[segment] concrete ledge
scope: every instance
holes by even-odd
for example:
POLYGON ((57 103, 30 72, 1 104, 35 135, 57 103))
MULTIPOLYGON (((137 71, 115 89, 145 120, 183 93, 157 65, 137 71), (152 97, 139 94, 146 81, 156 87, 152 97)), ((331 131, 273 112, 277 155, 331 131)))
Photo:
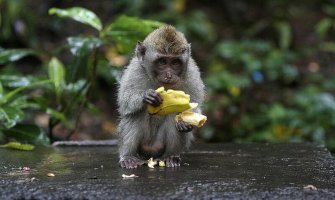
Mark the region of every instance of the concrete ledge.
POLYGON ((116 146, 118 144, 118 140, 86 140, 82 141, 57 141, 52 144, 52 146, 57 147, 74 146, 81 146, 79 147, 88 146, 116 146))
POLYGON ((0 149, 0 199, 214 199, 218 198, 245 199, 333 199, 335 195, 335 161, 327 150, 323 147, 311 144, 195 144, 192 150, 182 155, 182 166, 178 168, 163 168, 157 167, 153 169, 144 166, 138 169, 129 170, 118 168, 116 146, 78 147, 67 147, 39 148, 31 152, 27 152, 4 149, 0 149), (136 174, 138 178, 122 178, 122 174, 136 174), (47 176, 48 173, 54 173, 54 177, 47 176))

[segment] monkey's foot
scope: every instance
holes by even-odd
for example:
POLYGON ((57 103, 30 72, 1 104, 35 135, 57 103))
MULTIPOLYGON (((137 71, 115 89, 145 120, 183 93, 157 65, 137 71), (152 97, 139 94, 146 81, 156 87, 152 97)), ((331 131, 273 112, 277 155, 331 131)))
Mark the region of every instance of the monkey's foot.
POLYGON ((119 163, 122 168, 126 168, 130 169, 137 168, 137 167, 142 165, 145 164, 145 161, 142 160, 135 157, 127 157, 122 159, 121 159, 119 163))
POLYGON ((180 166, 181 160, 182 159, 178 156, 168 156, 170 157, 167 157, 163 160, 166 162, 166 166, 169 167, 176 167, 180 166))

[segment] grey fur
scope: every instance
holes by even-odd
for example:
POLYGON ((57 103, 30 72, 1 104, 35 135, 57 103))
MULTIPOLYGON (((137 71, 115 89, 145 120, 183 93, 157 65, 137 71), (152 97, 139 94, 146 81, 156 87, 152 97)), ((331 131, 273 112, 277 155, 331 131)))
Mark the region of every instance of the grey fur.
MULTIPOLYGON (((162 157, 178 156, 181 152, 189 147, 193 138, 193 132, 183 133, 178 132, 175 126, 174 118, 177 114, 170 114, 165 116, 151 115, 147 113, 147 106, 143 101, 144 93, 149 89, 156 89, 161 86, 150 74, 150 62, 151 58, 144 59, 140 57, 135 52, 135 55, 125 70, 120 82, 118 94, 118 102, 120 117, 120 122, 118 126, 119 140, 119 150, 120 162, 130 157, 140 158, 137 152, 139 145, 146 143, 152 143, 158 141, 165 145, 165 151, 162 157), (150 61, 145 62, 146 59, 150 61)), ((199 107, 193 111, 201 113, 201 108, 204 98, 204 85, 201 79, 199 70, 194 60, 190 57, 187 61, 187 65, 186 70, 182 78, 182 83, 175 89, 181 90, 190 95, 191 102, 199 103, 199 107)), ((154 51, 149 48, 146 56, 154 57, 154 51)))

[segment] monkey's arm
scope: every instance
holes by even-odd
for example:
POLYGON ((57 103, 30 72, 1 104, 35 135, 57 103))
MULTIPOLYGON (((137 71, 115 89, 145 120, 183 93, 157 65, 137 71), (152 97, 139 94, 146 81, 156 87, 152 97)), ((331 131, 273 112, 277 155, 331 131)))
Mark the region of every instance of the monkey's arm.
POLYGON ((119 97, 118 99, 119 109, 121 116, 123 116, 135 113, 144 109, 144 104, 143 100, 144 92, 143 90, 135 90, 131 92, 130 90, 124 89, 123 90, 121 86, 119 97), (124 92, 122 91, 125 90, 124 92))
POLYGON ((149 104, 154 106, 158 106, 162 103, 162 99, 159 94, 150 87, 152 84, 149 79, 142 67, 138 65, 134 60, 128 67, 125 71, 120 81, 120 83, 118 95, 118 99, 119 111, 122 116, 136 113, 146 108, 146 105, 149 104))
POLYGON ((205 87, 203 81, 202 81, 199 69, 194 60, 191 58, 189 62, 188 71, 185 82, 184 91, 188 94, 190 95, 190 102, 193 102, 198 103, 198 107, 197 107, 191 111, 193 112, 202 113, 201 107, 204 100, 205 92, 205 87))
POLYGON ((143 79, 143 76, 140 70, 135 68, 137 67, 132 67, 132 65, 136 65, 137 64, 132 62, 125 70, 123 75, 120 81, 118 93, 118 101, 119 111, 121 115, 122 116, 135 113, 143 109, 144 108, 144 104, 143 99, 146 88, 145 88, 147 84, 144 83, 144 80, 141 80, 141 76, 143 79))

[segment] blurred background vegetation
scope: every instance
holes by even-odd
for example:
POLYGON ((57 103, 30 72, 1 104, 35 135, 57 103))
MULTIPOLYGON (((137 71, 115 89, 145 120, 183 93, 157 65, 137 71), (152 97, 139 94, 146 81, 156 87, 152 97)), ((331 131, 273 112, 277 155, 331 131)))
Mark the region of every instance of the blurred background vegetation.
POLYGON ((60 140, 104 139, 115 138, 117 119, 116 101, 117 79, 132 55, 137 40, 142 40, 150 31, 164 23, 172 24, 185 34, 192 45, 192 54, 199 65, 207 88, 207 98, 203 109, 208 118, 208 123, 196 134, 201 140, 213 142, 315 142, 325 145, 334 152, 335 146, 335 0, 266 0, 205 1, 173 0, 150 1, 138 0, 91 1, 87 0, 76 1, 66 0, 0 0, 0 144, 15 141, 34 144, 47 144, 51 141, 60 140), (87 10, 73 7, 81 7, 87 10))

